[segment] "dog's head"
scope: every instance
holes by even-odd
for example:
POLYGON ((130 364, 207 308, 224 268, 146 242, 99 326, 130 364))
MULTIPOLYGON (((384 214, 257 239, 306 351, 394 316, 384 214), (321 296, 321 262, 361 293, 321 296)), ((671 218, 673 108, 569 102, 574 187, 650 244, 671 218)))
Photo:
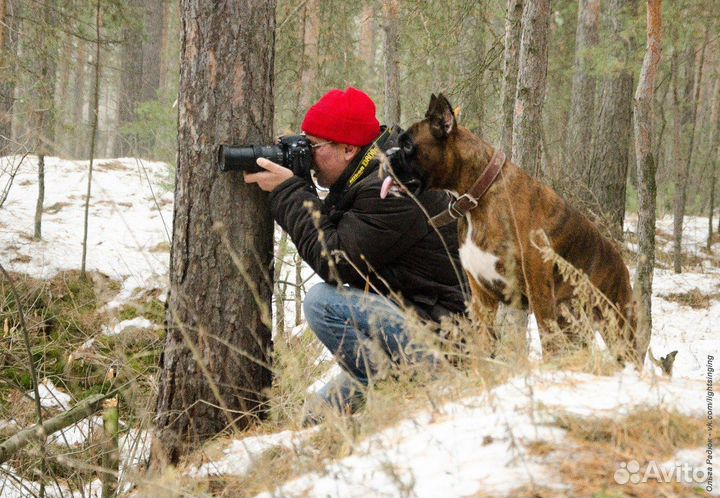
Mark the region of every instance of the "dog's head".
POLYGON ((398 185, 389 174, 386 167, 381 169, 381 173, 386 176, 380 196, 385 197, 389 192, 399 196, 403 188, 417 194, 428 188, 453 188, 451 181, 453 174, 453 155, 449 153, 454 136, 457 132, 457 122, 450 102, 441 94, 436 97, 433 93, 424 119, 410 126, 407 131, 400 135, 397 146, 385 151, 395 177, 403 185, 398 185))

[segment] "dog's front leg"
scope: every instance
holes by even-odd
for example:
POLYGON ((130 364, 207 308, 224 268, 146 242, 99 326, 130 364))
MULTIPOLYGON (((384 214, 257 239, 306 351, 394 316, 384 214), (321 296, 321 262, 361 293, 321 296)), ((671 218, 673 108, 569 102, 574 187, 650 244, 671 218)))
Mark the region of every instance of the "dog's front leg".
POLYGON ((481 333, 486 334, 490 342, 491 355, 495 353, 495 349, 499 338, 494 328, 494 323, 499 304, 498 299, 488 292, 476 279, 472 274, 468 273, 468 279, 471 289, 472 297, 469 309, 472 317, 479 325, 481 333))

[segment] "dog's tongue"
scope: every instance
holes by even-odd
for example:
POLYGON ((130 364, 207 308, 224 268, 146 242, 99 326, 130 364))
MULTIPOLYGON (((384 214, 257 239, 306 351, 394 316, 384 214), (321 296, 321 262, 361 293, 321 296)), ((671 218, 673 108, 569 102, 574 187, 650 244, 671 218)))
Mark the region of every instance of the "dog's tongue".
POLYGON ((385 199, 389 191, 393 184, 393 180, 391 176, 387 176, 384 180, 382 184, 380 195, 380 199, 385 199))

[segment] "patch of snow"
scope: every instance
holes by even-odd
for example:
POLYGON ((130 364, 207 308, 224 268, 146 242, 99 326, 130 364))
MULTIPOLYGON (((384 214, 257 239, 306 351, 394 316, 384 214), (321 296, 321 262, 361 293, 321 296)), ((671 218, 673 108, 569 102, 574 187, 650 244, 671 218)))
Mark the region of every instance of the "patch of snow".
POLYGON ((101 329, 104 334, 108 336, 117 335, 122 333, 127 330, 148 329, 154 328, 156 326, 151 321, 144 317, 140 316, 135 318, 122 321, 112 327, 110 327, 102 324, 101 329))
POLYGON ((103 424, 102 416, 94 416, 80 421, 70 426, 60 430, 50 435, 47 441, 51 444, 64 447, 71 448, 83 445, 90 440, 94 432, 98 430, 102 430, 103 424))
MULTIPOLYGON (((68 410, 72 400, 71 396, 59 390, 50 379, 45 378, 38 384, 38 389, 41 405, 46 408, 60 408, 63 410, 68 410)), ((35 394, 33 390, 31 390, 26 393, 31 399, 35 399, 35 394)))
MULTIPOLYGON (((683 483, 693 487, 701 486, 704 487, 708 484, 706 479, 705 482, 692 481, 693 474, 698 477, 703 476, 707 477, 708 464, 707 463, 708 457, 705 446, 697 448, 685 449, 679 451, 670 459, 662 463, 658 462, 660 468, 669 473, 680 467, 689 472, 686 476, 691 479, 683 483)), ((710 465, 712 472, 712 476, 720 475, 720 463, 717 458, 712 458, 710 465)), ((708 493, 716 496, 720 495, 720 487, 711 483, 712 490, 708 493)), ((717 479, 713 477, 713 483, 717 479)))
POLYGON ((225 456, 219 460, 203 464, 198 468, 192 468, 188 473, 193 477, 201 477, 227 475, 244 475, 264 452, 272 448, 292 448, 298 446, 310 435, 317 431, 317 427, 298 432, 288 430, 277 433, 254 436, 232 441, 228 447, 224 449, 225 456))
MULTIPOLYGON (((94 167, 88 238, 87 269, 101 271, 117 279, 130 279, 141 287, 152 275, 166 275, 169 262, 169 250, 157 248, 163 243, 168 244, 168 233, 164 227, 172 220, 172 204, 162 201, 160 213, 147 199, 151 194, 148 177, 154 191, 160 193, 160 186, 169 168, 165 163, 123 158, 94 161, 94 167)), ((27 156, 23 161, 0 215, 0 227, 13 227, 0 229, 0 247, 4 253, 10 255, 9 269, 47 279, 61 270, 79 269, 82 249, 84 206, 87 182, 88 162, 64 160, 56 157, 45 157, 45 212, 43 218, 43 241, 32 240, 37 189, 37 156, 27 156)), ((19 161, 18 157, 5 157, 1 161, 19 161)))
POLYGON ((491 495, 511 495, 514 489, 539 483, 555 482, 562 488, 562 478, 540 457, 529 455, 527 445, 537 440, 559 445, 564 440, 564 431, 548 423, 560 411, 580 416, 620 417, 640 406, 660 406, 700 417, 705 409, 702 382, 641 377, 630 367, 614 376, 607 377, 565 372, 542 372, 516 378, 484 394, 444 405, 435 412, 423 412, 412 416, 393 427, 371 436, 357 445, 350 456, 328 464, 323 472, 304 475, 283 485, 273 492, 259 495, 264 498, 274 496, 330 496, 347 497, 382 496, 459 497, 480 493, 491 495))

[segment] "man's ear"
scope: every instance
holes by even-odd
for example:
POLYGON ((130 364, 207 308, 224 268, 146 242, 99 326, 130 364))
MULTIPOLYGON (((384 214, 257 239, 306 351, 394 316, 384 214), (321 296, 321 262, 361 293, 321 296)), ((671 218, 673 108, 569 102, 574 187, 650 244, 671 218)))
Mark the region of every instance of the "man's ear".
POLYGON ((347 144, 343 144, 343 153, 345 160, 351 161, 360 152, 361 148, 362 147, 347 144))
POLYGON ((450 134, 454 132, 457 127, 456 119, 450 102, 445 98, 443 94, 436 95, 432 94, 429 106, 425 116, 428 120, 430 125, 432 134, 439 140, 447 138, 450 134))

